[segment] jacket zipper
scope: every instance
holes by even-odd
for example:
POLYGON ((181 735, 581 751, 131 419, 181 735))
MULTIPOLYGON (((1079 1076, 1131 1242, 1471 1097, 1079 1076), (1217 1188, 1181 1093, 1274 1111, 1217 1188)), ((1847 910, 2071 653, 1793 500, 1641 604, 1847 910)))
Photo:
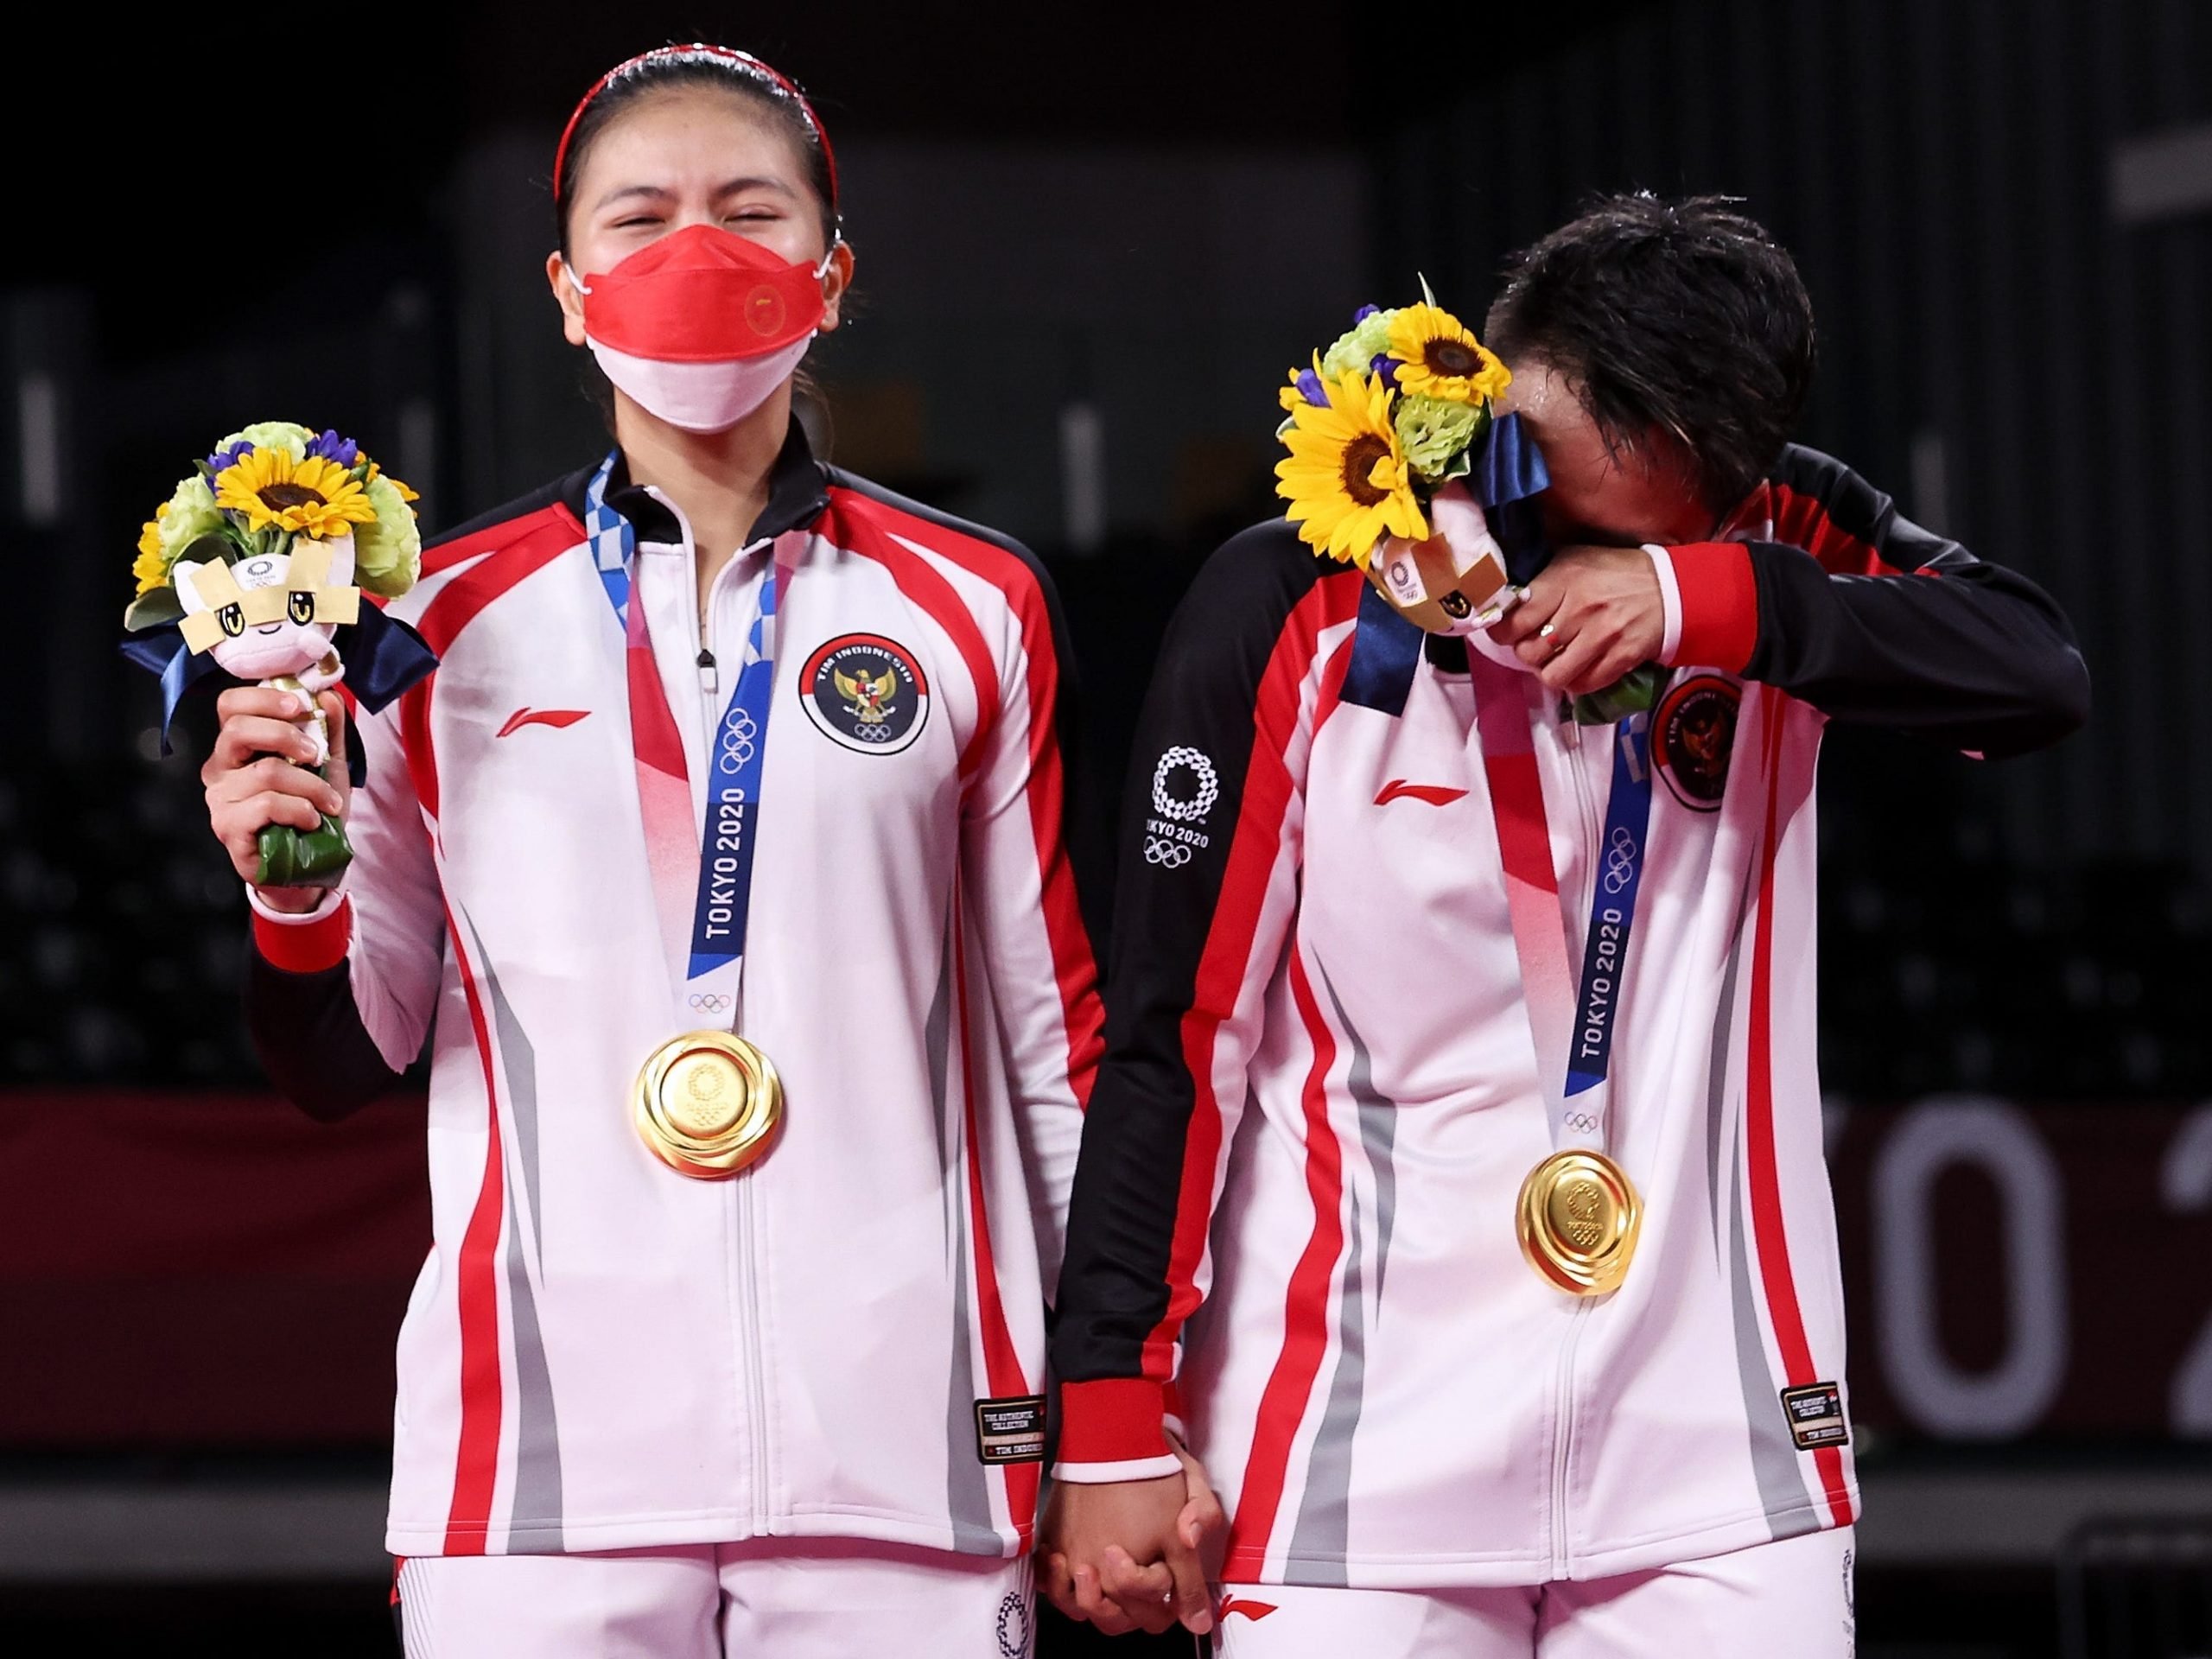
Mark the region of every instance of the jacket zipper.
MULTIPOLYGON (((1562 1343, 1555 1389, 1552 1482, 1552 1574, 1566 1578, 1571 1570, 1568 1517, 1570 1465, 1574 1437, 1574 1362, 1581 1330, 1592 1306, 1586 1299, 1577 1298, 1570 1313, 1570 1324, 1562 1343)), ((1560 737, 1571 779, 1584 857, 1575 889, 1576 906, 1570 913, 1579 918, 1588 916, 1602 832, 1589 778, 1590 756, 1568 702, 1560 701, 1560 737)), ((1571 937, 1570 950, 1586 942, 1571 937)))
MULTIPOLYGON (((751 1447, 750 1528, 758 1535, 767 1532, 769 1439, 766 1424, 766 1388, 755 1262, 758 1253, 750 1172, 743 1172, 734 1180, 736 1259, 733 1267, 739 1294, 737 1340, 742 1352, 747 1398, 743 1402, 751 1447)), ((685 602, 690 625, 689 637, 699 641, 696 658, 708 724, 707 752, 713 754, 715 726, 721 712, 715 704, 719 694, 718 659, 713 647, 711 618, 716 591, 736 563, 754 550, 743 547, 717 574, 709 588, 706 609, 700 607, 696 581, 696 548, 687 522, 683 528, 687 548, 691 553, 685 585, 685 602)))

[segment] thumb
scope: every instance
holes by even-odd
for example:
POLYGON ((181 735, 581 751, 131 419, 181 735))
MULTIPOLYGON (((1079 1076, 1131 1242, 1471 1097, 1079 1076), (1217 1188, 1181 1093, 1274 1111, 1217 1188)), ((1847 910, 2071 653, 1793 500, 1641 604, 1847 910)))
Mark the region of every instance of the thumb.
POLYGON ((324 779, 340 791, 342 799, 349 791, 349 735, 344 700, 335 690, 324 690, 316 700, 324 718, 328 741, 328 756, 324 767, 324 779))
POLYGON ((1198 1636, 1209 1633, 1213 1626, 1212 1601, 1197 1549, 1193 1548, 1168 1549, 1165 1560, 1173 1579, 1173 1596, 1178 1619, 1185 1629, 1198 1636))

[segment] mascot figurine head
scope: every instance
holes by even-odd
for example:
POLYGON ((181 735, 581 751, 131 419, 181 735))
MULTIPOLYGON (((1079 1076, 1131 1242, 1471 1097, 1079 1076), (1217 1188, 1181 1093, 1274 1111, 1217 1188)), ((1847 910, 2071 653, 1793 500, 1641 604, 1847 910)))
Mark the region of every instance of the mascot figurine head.
POLYGON ((360 589, 353 584, 355 545, 351 532, 321 540, 296 539, 287 551, 257 553, 235 562, 179 560, 170 571, 182 611, 179 626, 186 644, 196 652, 208 652, 224 670, 242 680, 257 681, 292 676, 314 692, 336 682, 343 673, 331 645, 334 627, 358 620, 360 589))

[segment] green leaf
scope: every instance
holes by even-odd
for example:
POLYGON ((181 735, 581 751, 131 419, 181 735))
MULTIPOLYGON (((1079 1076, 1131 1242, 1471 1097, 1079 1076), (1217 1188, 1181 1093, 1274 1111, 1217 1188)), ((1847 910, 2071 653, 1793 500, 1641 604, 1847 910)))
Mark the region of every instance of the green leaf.
POLYGON ((126 609, 123 625, 128 632, 141 632, 180 620, 184 611, 174 587, 165 586, 137 596, 126 609))
POLYGON ((1583 725, 1611 725, 1631 714, 1649 711, 1656 705, 1669 671, 1656 664, 1646 664, 1630 671, 1610 687, 1572 699, 1571 710, 1575 722, 1583 725))
POLYGON ((237 554, 232 538, 223 531, 208 531, 194 538, 179 556, 180 562, 188 560, 195 563, 232 563, 237 554))

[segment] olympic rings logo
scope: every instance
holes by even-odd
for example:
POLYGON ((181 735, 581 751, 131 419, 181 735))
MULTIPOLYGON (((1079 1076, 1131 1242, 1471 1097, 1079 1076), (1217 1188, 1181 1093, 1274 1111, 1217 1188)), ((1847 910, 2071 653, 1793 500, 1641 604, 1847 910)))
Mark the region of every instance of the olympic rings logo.
POLYGON ((1561 1122, 1567 1128, 1579 1133, 1592 1133, 1599 1128, 1599 1120, 1593 1116, 1579 1112, 1568 1112, 1562 1115, 1561 1122))
POLYGON ((734 999, 726 993, 692 993, 688 999, 689 1006, 695 1010, 713 1013, 720 1013, 727 1010, 734 1005, 734 999))
POLYGON ((1152 799, 1155 810, 1164 817, 1178 822, 1196 822, 1205 819, 1219 796, 1217 775, 1211 760, 1198 750, 1178 745, 1166 750, 1156 766, 1152 785, 1152 799), (1178 768, 1187 768, 1196 775, 1198 785, 1196 794, 1186 799, 1170 794, 1167 785, 1172 775, 1178 768))
POLYGON ((759 727, 749 715, 741 714, 737 722, 721 733, 721 742, 724 766, 728 769, 738 769, 749 765, 756 756, 759 727))
POLYGON ((1193 856, 1192 849, 1186 845, 1166 841, 1156 836, 1147 836, 1143 845, 1143 855, 1147 862, 1171 868, 1179 868, 1187 864, 1193 856))
POLYGON ((1607 893, 1618 894, 1624 889, 1632 877, 1640 849, 1634 837, 1625 828, 1617 827, 1613 831, 1606 855, 1606 867, 1602 879, 1607 893))

